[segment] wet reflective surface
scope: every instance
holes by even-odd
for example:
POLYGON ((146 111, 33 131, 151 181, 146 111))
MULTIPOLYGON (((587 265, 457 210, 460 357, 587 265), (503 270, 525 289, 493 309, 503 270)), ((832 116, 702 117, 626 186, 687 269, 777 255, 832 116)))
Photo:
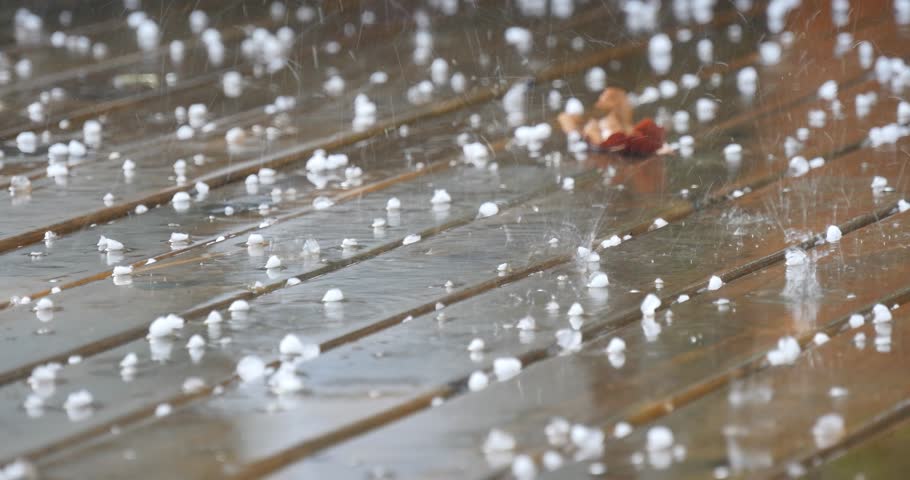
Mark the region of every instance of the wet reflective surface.
POLYGON ((408 1, 307 5, 146 2, 100 15, 59 17, 63 5, 18 14, 12 26, 0 27, 10 82, 1 85, 4 187, 31 178, 0 210, 0 360, 0 435, 0 465, 24 457, 46 478, 500 478, 659 477, 712 478, 898 471, 899 460, 866 460, 898 444, 908 386, 901 373, 901 304, 908 300, 907 144, 903 137, 910 109, 902 100, 906 24, 891 2, 808 2, 790 12, 778 2, 726 2, 707 9, 672 1, 651 12, 642 2, 488 3, 408 1), (590 109, 605 84, 630 91, 636 119, 652 117, 666 129, 670 154, 636 158, 582 151, 554 123, 571 96, 590 109), (101 143, 89 142, 86 155, 48 153, 53 143, 83 140, 83 121, 101 120, 101 143), (77 42, 109 46, 102 56, 54 47, 56 28, 77 42), (347 156, 342 168, 319 169, 320 149, 347 156), (139 25, 160 27, 158 43, 143 51, 139 25), (551 125, 545 137, 527 143, 520 127, 551 125), (34 152, 23 152, 22 130, 40 134, 34 152), (185 319, 174 331, 159 333, 167 314, 185 319), (673 53, 662 59, 658 32, 667 32, 673 53), (221 35, 200 32, 200 9, 221 35), (49 165, 67 164, 67 175, 47 177, 49 165), (175 60, 170 41, 184 41, 184 58, 175 60), (496 446, 494 428, 513 441, 496 446), (201 119, 186 108, 207 105, 201 119))

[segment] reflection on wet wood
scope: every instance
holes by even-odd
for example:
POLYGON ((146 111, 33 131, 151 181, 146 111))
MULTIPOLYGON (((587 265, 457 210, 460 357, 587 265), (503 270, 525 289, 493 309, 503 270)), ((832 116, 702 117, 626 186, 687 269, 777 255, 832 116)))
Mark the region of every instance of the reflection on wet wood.
MULTIPOLYGON (((18 441, 0 442, 0 465, 24 457, 47 478, 301 478, 475 478, 525 475, 530 465, 558 479, 594 474, 693 478, 863 471, 881 448, 906 443, 898 434, 909 387, 900 374, 905 315, 854 331, 846 326, 851 313, 869 314, 875 302, 899 305, 910 299, 906 270, 908 176, 905 139, 872 149, 868 132, 901 118, 901 62, 875 59, 875 55, 902 55, 907 32, 895 22, 892 1, 810 2, 787 14, 783 30, 768 13, 780 2, 721 2, 707 17, 664 4, 648 29, 628 29, 634 15, 617 4, 571 2, 572 15, 528 12, 529 4, 457 3, 457 15, 438 2, 328 2, 299 13, 297 5, 147 0, 142 6, 163 31, 158 45, 143 53, 122 9, 76 13, 69 25, 58 24, 66 3, 32 5, 51 28, 107 45, 107 55, 81 57, 51 45, 50 31, 23 43, 23 23, 0 27, 7 71, 21 58, 33 59, 31 82, 16 72, 1 88, 4 189, 16 174, 31 178, 31 191, 11 196, 0 224, 0 298, 0 397, 1 434, 18 441), (634 160, 596 153, 578 155, 559 132, 527 148, 514 127, 553 122, 568 96, 590 105, 600 92, 593 67, 603 67, 608 85, 625 87, 640 101, 635 118, 653 117, 666 128, 678 154, 634 160), (81 122, 94 117, 104 122, 104 139, 62 177, 46 176, 49 144, 82 138, 81 122), (284 66, 274 72, 246 56, 256 26, 275 31, 284 24, 296 29, 284 66), (275 382, 292 363, 276 347, 287 332, 319 347, 322 355, 292 366, 303 391, 277 394, 275 382), (554 416, 607 434, 591 453, 572 443, 549 446, 544 429, 554 416), (305 165, 317 148, 346 154, 363 175, 315 174, 305 165), (205 39, 192 33, 188 13, 205 9, 221 34, 227 62, 213 62, 205 39), (181 140, 174 109, 207 102, 206 126, 181 140), (783 335, 793 335, 804 351, 788 367, 768 367, 765 356, 783 335), (476 375, 495 377, 494 359, 514 356, 525 366, 520 375, 476 391, 476 375), (150 343, 145 338, 151 319, 174 312, 187 320, 177 335, 150 343), (649 56, 649 41, 659 29, 676 44, 665 72, 649 56), (235 368, 249 354, 263 359, 270 380, 242 381, 235 368), (506 452, 484 452, 483 443, 493 428, 506 430, 518 443, 506 452), (49 130, 34 153, 20 153, 15 136, 24 130, 49 130), (436 75, 430 61, 446 59, 447 75, 420 101, 419 81, 436 75), (222 91, 222 76, 231 69, 244 75, 245 93, 236 99, 222 91), (31 121, 34 100, 55 85, 67 93, 31 121), (650 426, 671 426, 675 445, 648 448, 650 426), (363 126, 352 114, 360 94, 372 100, 378 115, 363 126), (84 387, 95 397, 89 409, 64 407, 67 395, 84 387), (32 370, 51 361, 66 364, 49 384, 37 382, 32 370), (182 209, 170 201, 199 180, 209 187, 182 209), (662 300, 654 319, 642 319, 641 304, 649 292, 662 300), (125 250, 97 254, 99 234, 124 242, 125 250), (476 140, 490 157, 473 163, 461 146, 476 140), (181 38, 188 51, 182 63, 171 60, 168 43, 181 38), (319 299, 332 287, 344 290, 345 302, 324 305, 319 299), (332 74, 345 79, 343 92, 328 94, 324 84, 332 74), (626 352, 607 356, 604 349, 617 337, 625 339, 626 352), (446 189, 452 202, 429 207, 435 189, 446 189), (432 49, 419 56, 422 29, 432 33, 432 49), (579 261, 578 246, 595 250, 598 262, 579 261), (699 40, 712 41, 713 57, 700 60, 699 40), (709 120, 698 118, 707 98, 718 107, 709 120), (695 153, 682 154, 678 141, 691 134, 695 153), (226 312, 238 299, 250 302, 249 313, 226 312), (132 265, 132 275, 110 279, 116 265, 132 265), (279 94, 295 100, 285 111, 273 111, 279 94), (263 168, 277 169, 257 183, 243 181, 263 168), (466 90, 448 84, 454 70, 465 76, 466 90), (175 232, 188 233, 188 242, 172 246, 166 240, 175 232), (607 274, 609 286, 589 287, 597 271, 607 274), (628 437, 612 438, 619 421, 633 428, 628 437), (124 176, 120 167, 129 157, 140 175, 124 176), (485 339, 485 349, 468 354, 466 347, 475 338, 485 339), (323 247, 317 255, 301 254, 308 239, 323 247), (246 246, 249 234, 263 234, 265 246, 246 246), (221 310, 224 323, 203 322, 212 310, 221 310), (29 311, 40 300, 53 299, 54 308, 29 311), (566 318, 566 311, 577 301, 585 314, 566 318), (820 85, 835 80, 837 102, 820 85), (128 354, 138 354, 136 366, 119 368, 128 354), (282 259, 280 268, 263 267, 272 254, 282 259), (825 232, 834 224, 844 237, 838 241, 825 232), (755 93, 745 95, 754 68, 755 93), (849 394, 830 394, 834 381, 849 394), (393 196, 402 208, 385 210, 393 196)), ((885 459, 892 473, 902 463, 885 459)))

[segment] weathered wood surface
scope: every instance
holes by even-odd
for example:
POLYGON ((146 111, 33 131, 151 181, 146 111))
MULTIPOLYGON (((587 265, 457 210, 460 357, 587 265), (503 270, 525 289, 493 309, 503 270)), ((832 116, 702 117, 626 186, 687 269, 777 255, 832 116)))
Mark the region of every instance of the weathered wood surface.
POLYGON ((159 48, 141 53, 121 7, 90 16, 81 11, 66 28, 53 19, 66 4, 34 8, 50 30, 35 44, 16 43, 11 26, 0 28, 0 44, 9 59, 34 58, 32 78, 0 85, 0 137, 7 138, 0 183, 22 174, 32 178, 31 194, 12 196, 0 216, 0 299, 0 398, 0 464, 26 458, 46 478, 386 478, 482 478, 510 476, 512 459, 525 454, 543 471, 542 458, 558 450, 564 461, 552 478, 579 478, 606 464, 606 476, 692 478, 899 471, 901 459, 871 470, 881 448, 899 448, 908 386, 901 371, 905 314, 895 309, 887 352, 875 340, 886 327, 866 322, 867 348, 858 349, 845 319, 880 302, 898 306, 910 299, 906 261, 909 223, 898 202, 910 196, 905 139, 879 149, 868 146, 869 129, 894 122, 902 93, 879 83, 857 54, 858 41, 874 45, 875 55, 903 56, 907 33, 884 0, 854 3, 847 22, 838 22, 831 1, 807 2, 786 17, 790 33, 778 64, 763 65, 758 43, 786 37, 767 31, 766 2, 719 4, 704 24, 680 22, 669 4, 660 10, 656 27, 674 38, 673 64, 665 74, 652 73, 646 51, 654 31, 630 32, 619 5, 587 2, 567 17, 524 15, 519 4, 466 3, 454 14, 410 0, 393 7, 373 2, 327 2, 309 24, 295 20, 295 6, 274 17, 266 4, 145 2, 143 8, 163 29, 159 48), (658 156, 636 161, 595 153, 575 161, 558 131, 535 154, 511 141, 516 123, 502 107, 510 87, 527 86, 521 124, 556 123, 547 99, 553 89, 591 104, 599 92, 585 85, 590 67, 604 66, 608 84, 637 92, 693 72, 701 84, 636 108, 636 117, 653 116, 666 123, 671 143, 686 133, 695 139, 694 156, 658 156), (263 381, 242 382, 234 370, 244 356, 259 355, 273 369, 289 359, 277 347, 288 332, 319 346, 323 354, 295 367, 305 390, 276 396, 263 381), (430 76, 429 62, 414 61, 415 21, 433 31, 433 53, 468 78, 465 92, 440 84, 426 103, 409 101, 406 91, 430 76), (273 30, 287 24, 296 30, 287 67, 269 75, 239 52, 253 25, 273 30), (45 173, 48 144, 80 137, 84 119, 104 122, 104 142, 55 180, 45 173), (607 433, 600 451, 578 459, 575 447, 548 445, 544 427, 555 416, 607 433), (186 20, 193 8, 206 10, 224 42, 226 61, 214 65, 186 20), (365 174, 352 182, 341 172, 317 178, 304 165, 317 148, 347 155, 365 174), (49 33, 58 28, 111 46, 106 58, 80 58, 49 45, 49 33), (175 107, 208 103, 207 126, 188 140, 176 138, 175 107), (843 438, 824 449, 811 442, 813 422, 833 410, 846 420, 843 438), (768 367, 764 356, 785 334, 797 336, 805 350, 792 366, 768 367), (173 312, 188 321, 175 337, 154 342, 145 339, 151 320, 173 312), (30 123, 25 107, 55 85, 68 95, 48 104, 46 122, 30 123), (460 145, 477 140, 489 146, 496 169, 465 164, 460 145), (673 428, 677 450, 646 451, 646 432, 656 424, 673 428), (361 93, 377 103, 377 120, 361 129, 352 127, 354 98, 361 93), (32 154, 19 153, 14 139, 20 131, 46 129, 51 140, 32 154), (491 456, 482 446, 491 429, 503 429, 518 441, 514 450, 491 456), (518 357, 525 369, 510 381, 493 381, 494 359, 518 357), (528 29, 534 48, 522 56, 505 39, 505 30, 517 24, 528 29), (95 399, 84 419, 63 406, 69 393, 85 388, 95 399), (26 380, 34 369, 51 361, 65 364, 49 388, 26 380), (811 127, 795 153, 783 147, 818 109, 828 113, 823 126, 811 127), (225 97, 220 81, 228 70, 243 73, 246 85, 240 98, 225 97), (795 178, 788 164, 794 154, 824 158, 825 164, 795 178), (170 199, 201 181, 212 189, 177 209, 170 199), (741 96, 737 75, 755 67, 759 88, 753 97, 741 96), (663 300, 655 321, 643 322, 639 307, 648 292, 663 300), (840 114, 817 92, 827 79, 839 83, 840 114), (718 102, 716 119, 696 122, 696 102, 703 97, 718 102), (100 234, 124 242, 124 252, 99 253, 95 245, 100 234), (699 62, 694 44, 704 38, 714 41, 714 61, 699 62), (188 54, 178 65, 169 59, 168 41, 185 40, 188 54), (691 112, 689 129, 672 132, 670 115, 679 109, 691 112), (331 73, 344 77, 347 87, 336 97, 322 91, 331 73), (785 253, 796 246, 808 252, 806 265, 784 265, 785 253), (467 379, 476 372, 490 373, 490 387, 471 392, 467 379), (277 114, 265 108, 282 94, 296 99, 293 107, 277 114), (442 187, 453 196, 447 208, 431 208, 429 198, 442 187), (600 261, 590 265, 575 258, 579 245, 598 250, 600 261), (110 85, 136 73, 152 82, 119 90, 110 85), (342 288, 346 301, 332 305, 319 301, 329 288, 342 288), (248 135, 238 146, 226 143, 226 131, 239 125, 248 135), (602 353, 615 336, 628 344, 622 357, 602 353), (274 181, 243 182, 264 167, 277 169, 274 181), (585 287, 595 270, 609 275, 608 288, 585 287), (859 114, 856 96, 873 92, 879 100, 859 114), (742 160, 730 161, 722 152, 731 142, 743 146, 742 160), (130 352, 138 356, 137 368, 125 375, 118 364, 130 352), (556 341, 574 332, 582 342, 568 352, 556 341), (114 265, 133 265, 133 275, 111 281, 114 265), (173 165, 178 158, 188 161, 185 181, 178 183, 173 165), (128 157, 137 163, 136 175, 126 179, 119 165, 128 157), (307 238, 322 245, 317 257, 300 254, 307 238), (499 214, 479 219, 478 206, 495 201, 499 214), (485 351, 469 355, 465 348, 473 338, 485 339, 485 351), (618 421, 634 426, 629 437, 612 438, 618 421), (248 314, 227 313, 234 300, 249 301, 248 314), (844 232, 839 243, 823 240, 830 224, 844 232), (267 238, 264 248, 246 247, 251 232, 267 238), (54 310, 34 312, 35 300, 52 298, 54 310), (186 245, 167 244, 174 231, 191 235, 186 245), (22 408, 27 397, 44 396, 43 408, 22 408), (611 249, 598 246, 614 234, 627 239, 611 249), (712 274, 727 283, 717 291, 705 291, 712 274), (224 324, 203 323, 213 309, 222 312, 224 324), (197 333, 206 343, 200 350, 183 347, 197 333), (874 176, 887 178, 888 189, 872 192, 874 176), (824 346, 810 344, 819 330, 832 337, 824 346), (519 319, 536 318, 534 330, 516 329, 519 319), (585 308, 583 317, 565 314, 574 301, 585 308), (270 255, 282 258, 281 269, 264 269, 270 255), (385 211, 391 197, 401 199, 400 213, 385 211), (378 69, 389 74, 384 84, 369 81, 378 69), (313 207, 321 196, 333 200, 330 209, 313 207), (381 230, 369 226, 377 216, 388 222, 381 230), (362 23, 366 10, 375 12, 375 24, 362 23), (830 398, 835 383, 850 394, 830 398), (359 240, 355 248, 340 248, 345 238, 359 240), (57 239, 40 242, 49 229, 57 239), (570 177, 575 189, 559 188, 570 177))

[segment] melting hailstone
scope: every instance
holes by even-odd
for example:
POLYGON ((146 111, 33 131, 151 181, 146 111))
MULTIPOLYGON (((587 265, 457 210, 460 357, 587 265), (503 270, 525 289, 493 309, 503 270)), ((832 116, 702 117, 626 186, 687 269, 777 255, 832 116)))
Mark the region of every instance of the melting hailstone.
POLYGON ((337 288, 334 288, 327 291, 322 298, 322 302, 326 303, 330 303, 339 302, 344 300, 344 296, 341 290, 337 288))
POLYGON ((499 208, 496 203, 492 202, 484 202, 480 207, 478 212, 480 217, 483 218, 489 217, 498 214, 499 208))
POLYGON ((645 316, 653 316, 662 303, 659 297, 653 294, 648 294, 643 301, 640 307, 641 312, 645 316))
POLYGON ((584 310, 582 306, 578 303, 576 302, 571 305, 567 313, 570 317, 580 316, 584 314, 584 310))
POLYGON ((522 367, 522 363, 518 358, 510 357, 502 357, 494 360, 493 369, 496 376, 499 381, 505 381, 514 377, 520 373, 522 367))
POLYGON ((796 339, 790 336, 786 336, 778 340, 777 348, 767 353, 767 358, 770 364, 773 366, 785 365, 794 363, 799 356, 801 351, 801 347, 796 339))
POLYGON ((227 311, 234 312, 245 312, 250 310, 250 305, 246 300, 240 299, 232 302, 229 307, 227 311))
POLYGON ((591 275, 587 286, 590 288, 603 288, 609 285, 608 277, 605 273, 601 272, 596 272, 591 275))
POLYGON ((266 269, 275 269, 281 267, 282 263, 280 259, 277 255, 273 255, 271 256, 270 256, 265 266, 266 269))
POLYGON ((514 450, 516 446, 516 442, 513 436, 499 429, 492 429, 489 433, 484 443, 483 448, 484 452, 493 453, 506 452, 514 450))
POLYGON ((482 371, 475 371, 469 376, 467 385, 470 391, 475 392, 485 389, 489 383, 489 378, 487 374, 482 371))
POLYGON ((822 449, 829 448, 837 444, 846 434, 845 427, 845 423, 843 419, 839 414, 833 413, 829 413, 818 418, 812 428, 812 434, 817 446, 822 449))
POLYGON ((708 291, 714 291, 720 289, 724 284, 723 280, 719 277, 715 275, 710 278, 707 287, 708 291))
POLYGON ((253 355, 249 355, 242 358, 238 363, 236 367, 236 372, 237 374, 243 382, 250 382, 259 379, 265 374, 266 364, 260 357, 253 355))

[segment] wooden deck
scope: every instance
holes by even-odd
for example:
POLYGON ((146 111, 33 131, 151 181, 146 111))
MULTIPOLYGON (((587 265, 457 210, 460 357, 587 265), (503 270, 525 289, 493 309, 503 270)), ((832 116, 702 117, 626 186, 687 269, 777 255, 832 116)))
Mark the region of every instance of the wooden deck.
POLYGON ((717 478, 904 478, 910 441, 910 313, 902 306, 910 300, 910 142, 905 136, 874 146, 869 130, 886 126, 899 133, 905 87, 910 26, 896 21, 895 1, 853 1, 805 0, 777 27, 767 13, 786 2, 718 2, 707 19, 664 3, 649 28, 634 30, 620 2, 552 2, 573 7, 571 15, 527 11, 534 2, 336 1, 280 4, 255 0, 142 0, 140 9, 160 28, 158 47, 141 50, 124 1, 0 2, 0 69, 9 79, 0 83, 1 186, 12 189, 0 211, 0 478, 96 479, 147 478, 717 478), (695 151, 633 159, 607 154, 572 152, 554 120, 571 96, 590 106, 601 91, 585 79, 596 66, 606 70, 606 84, 643 96, 666 79, 679 88, 635 107, 635 118, 654 117, 666 127, 670 145, 691 134, 695 151), (63 154, 67 175, 48 176, 51 145, 83 140, 85 121, 101 122, 103 138, 82 156, 63 154), (662 31, 673 39, 672 66, 660 75, 649 66, 649 39, 662 31), (307 161, 319 150, 346 156, 363 174, 307 170, 307 161), (223 61, 213 61, 210 34, 194 33, 190 11, 203 10, 219 34, 223 61), (554 125, 536 152, 515 142, 516 125, 554 125), (202 103, 208 112, 189 138, 174 110, 202 103), (288 41, 276 70, 253 52, 257 41, 282 42, 288 41), (185 319, 183 327, 150 339, 151 322, 172 313, 185 319), (76 44, 83 35, 105 55, 51 44, 57 30, 76 44), (466 161, 463 145, 476 141, 489 151, 487 164, 466 161), (231 71, 242 75, 242 95, 226 95, 222 80, 231 71), (506 40, 517 25, 533 39, 526 53, 506 40), (354 118, 358 94, 374 102, 374 119, 354 118), (290 333, 318 357, 279 350, 290 333), (739 73, 755 68, 757 93, 742 94, 739 73), (16 138, 27 130, 38 136, 35 152, 23 153, 16 138), (708 98, 717 106, 715 118, 699 122, 696 112, 708 98), (794 156, 823 160, 804 172, 790 164, 794 156), (700 60, 696 44, 705 38, 713 43, 713 58, 700 60), (100 236, 122 242, 123 250, 99 251, 100 236), (425 94, 438 57, 449 66, 425 94), (836 103, 819 92, 828 80, 837 82, 836 103), (610 279, 604 289, 587 286, 598 270, 610 279), (777 63, 759 49, 771 43, 782 46, 777 63), (688 128, 675 128, 672 115, 689 111, 688 128), (661 300, 653 315, 641 306, 649 294, 661 300), (438 188, 452 196, 449 204, 430 204, 438 188), (343 291, 343 302, 321 301, 331 288, 343 291), (599 261, 579 259, 578 247, 594 249, 599 261), (730 143, 743 147, 739 161, 723 153, 730 143), (171 55, 171 41, 185 45, 182 62, 171 55), (486 201, 499 207, 490 217, 477 213, 486 201), (330 94, 325 86, 336 75, 344 88, 330 94), (467 88, 454 89, 448 81, 458 71, 467 88), (245 367, 253 358, 265 363, 264 374, 245 367), (112 275, 116 266, 132 266, 131 275, 112 275), (39 32, 25 28, 36 17, 44 20, 39 32), (872 189, 875 176, 887 179, 887 188, 872 189), (827 236, 832 225, 843 233, 839 240, 827 236), (249 311, 228 311, 243 300, 249 311), (266 243, 247 245, 254 233, 266 243), (77 404, 82 389, 92 401, 77 404), (281 267, 264 267, 273 255, 281 267), (535 328, 518 327, 529 316, 535 328))

